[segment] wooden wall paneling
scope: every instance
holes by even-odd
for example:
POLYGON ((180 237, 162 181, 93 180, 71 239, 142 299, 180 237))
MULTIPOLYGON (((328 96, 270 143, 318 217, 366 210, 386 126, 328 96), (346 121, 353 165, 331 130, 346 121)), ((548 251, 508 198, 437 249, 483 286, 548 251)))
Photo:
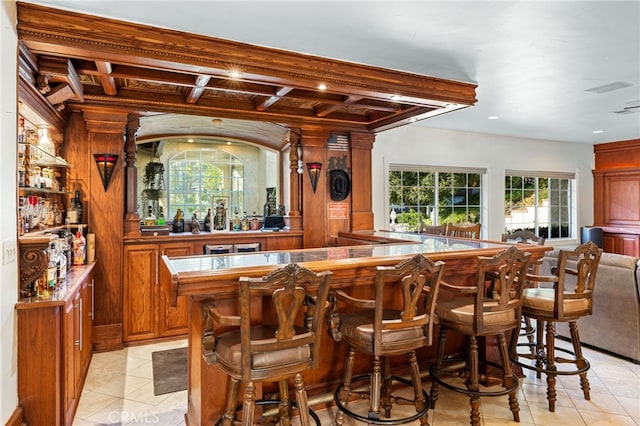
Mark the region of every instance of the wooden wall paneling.
POLYGON ((373 230, 372 193, 372 182, 371 153, 376 136, 372 133, 358 133, 352 132, 350 136, 352 171, 352 191, 351 195, 352 203, 352 211, 351 230, 355 231, 360 230, 373 230))
POLYGON ((95 347, 105 349, 115 349, 122 346, 122 270, 123 260, 124 194, 123 153, 124 137, 127 121, 127 113, 109 112, 104 113, 84 110, 84 116, 89 132, 90 150, 89 154, 90 188, 91 199, 89 205, 89 229, 96 234, 96 255, 97 263, 94 275, 96 296, 96 323, 99 328, 113 328, 106 335, 111 336, 120 331, 120 339, 107 340, 104 332, 94 333, 95 347), (106 192, 92 154, 105 152, 118 154, 119 158, 106 192))
POLYGON ((156 266, 159 257, 158 246, 153 244, 125 246, 124 250, 124 279, 123 298, 125 306, 123 317, 123 341, 130 341, 150 339, 156 337, 156 329, 157 319, 155 314, 157 277, 156 272, 156 266))
POLYGON ((602 193, 604 209, 603 222, 605 225, 632 226, 640 226, 640 170, 616 170, 605 173, 603 183, 603 189, 602 193))
MULTIPOLYGON (((351 230, 352 196, 352 191, 343 201, 335 201, 331 199, 331 185, 330 174, 331 170, 327 167, 327 172, 325 175, 327 179, 327 225, 328 245, 333 246, 338 245, 338 236, 340 232, 346 232, 351 230), (344 214, 344 218, 339 217, 344 214)), ((331 166, 333 161, 333 167, 337 169, 345 169, 351 179, 353 166, 351 162, 351 155, 350 151, 335 150, 327 150, 328 166, 331 166)), ((327 145, 330 149, 331 144, 327 145)))
POLYGON ((618 168, 627 168, 640 167, 640 139, 612 142, 594 145, 595 163, 595 170, 618 168))
POLYGON ((329 135, 329 131, 324 129, 307 129, 303 128, 301 141, 303 154, 302 155, 303 166, 304 170, 302 178, 302 212, 304 228, 304 248, 320 247, 327 245, 330 238, 327 231, 326 220, 327 213, 326 208, 329 199, 327 181, 327 175, 326 146, 329 135), (321 162, 323 165, 315 193, 312 188, 307 167, 308 162, 321 162))
POLYGON ((108 111, 84 106, 82 110, 75 110, 71 116, 66 133, 66 158, 71 163, 69 191, 80 190, 83 203, 83 222, 87 223, 91 232, 96 234, 96 258, 97 262, 94 274, 95 284, 95 304, 93 337, 95 349, 99 351, 117 349, 122 346, 122 268, 118 266, 123 264, 122 254, 123 246, 122 240, 124 207, 123 172, 122 173, 124 135, 128 114, 116 111, 108 111), (119 154, 119 159, 106 192, 92 154, 104 152, 119 154))
POLYGON ((604 217, 604 211, 605 207, 604 198, 604 171, 594 170, 592 172, 594 180, 593 182, 594 190, 594 226, 601 226, 605 224, 604 217))

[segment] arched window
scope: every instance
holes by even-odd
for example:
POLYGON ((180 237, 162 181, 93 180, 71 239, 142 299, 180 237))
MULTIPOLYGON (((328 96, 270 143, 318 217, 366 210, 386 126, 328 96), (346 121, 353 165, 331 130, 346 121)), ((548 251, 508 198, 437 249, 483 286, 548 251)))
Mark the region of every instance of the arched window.
POLYGON ((242 214, 244 178, 244 165, 237 157, 222 150, 205 148, 182 151, 168 160, 168 192, 167 197, 169 217, 173 217, 178 209, 183 210, 185 218, 191 218, 195 211, 202 221, 208 210, 218 202, 222 201, 226 203, 227 215, 242 214))

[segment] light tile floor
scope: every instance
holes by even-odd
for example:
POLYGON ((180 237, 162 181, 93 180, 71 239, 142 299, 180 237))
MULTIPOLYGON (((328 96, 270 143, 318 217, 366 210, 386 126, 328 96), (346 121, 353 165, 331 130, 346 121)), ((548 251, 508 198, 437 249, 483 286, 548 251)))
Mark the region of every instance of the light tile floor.
MULTIPOLYGON (((187 392, 183 391, 154 397, 152 375, 151 352, 185 346, 185 340, 148 345, 130 347, 117 351, 94 354, 74 422, 74 426, 97 425, 138 425, 143 424, 169 426, 184 425, 184 415, 187 405, 187 392)), ((525 370, 526 375, 521 381, 519 395, 521 426, 537 425, 560 426, 597 425, 640 426, 640 366, 596 351, 585 349, 585 356, 591 361, 591 369, 588 374, 591 386, 591 401, 585 401, 576 376, 559 377, 557 385, 558 395, 555 413, 550 413, 547 409, 545 377, 538 381, 533 372, 525 370)), ((430 426, 462 425, 469 424, 469 405, 467 397, 440 387, 440 395, 435 409, 429 412, 430 426)), ((481 398, 481 413, 483 425, 514 425, 506 397, 481 398)), ((335 407, 318 411, 322 425, 331 425, 335 407)), ((363 424, 346 421, 346 425, 363 424)))

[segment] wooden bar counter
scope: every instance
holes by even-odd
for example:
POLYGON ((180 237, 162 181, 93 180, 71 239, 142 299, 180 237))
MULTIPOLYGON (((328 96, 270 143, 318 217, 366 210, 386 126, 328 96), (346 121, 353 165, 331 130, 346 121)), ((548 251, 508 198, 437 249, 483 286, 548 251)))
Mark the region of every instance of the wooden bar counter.
MULTIPOLYGON (((236 254, 172 257, 162 256, 160 271, 161 286, 172 286, 174 300, 179 296, 187 296, 189 301, 188 411, 186 417, 189 426, 213 424, 223 412, 226 393, 226 376, 215 366, 208 365, 202 358, 203 346, 202 342, 207 320, 204 311, 209 303, 227 304, 230 310, 236 309, 237 281, 240 276, 262 276, 279 267, 291 263, 298 263, 314 271, 332 270, 332 288, 348 289, 353 295, 370 297, 377 265, 393 265, 420 252, 435 260, 441 260, 446 263, 444 275, 446 281, 468 283, 474 275, 478 256, 491 256, 509 246, 505 243, 435 236, 423 234, 397 233, 381 231, 340 233, 338 241, 349 246, 236 254)), ((322 338, 321 367, 304 375, 310 397, 332 391, 342 377, 346 346, 333 341, 327 333, 322 338)), ((268 303, 258 304, 252 310, 252 317, 258 319, 270 314, 268 303)), ((541 257, 552 247, 536 246, 525 246, 535 260, 541 257)), ((451 339, 446 350, 451 353, 462 351, 464 341, 461 335, 459 340, 451 339)), ((426 365, 434 358, 435 348, 431 346, 419 354, 420 361, 426 365)), ((371 365, 365 357, 360 357, 361 363, 356 366, 356 373, 364 372, 371 365)), ((271 392, 271 387, 257 388, 266 395, 271 392)))

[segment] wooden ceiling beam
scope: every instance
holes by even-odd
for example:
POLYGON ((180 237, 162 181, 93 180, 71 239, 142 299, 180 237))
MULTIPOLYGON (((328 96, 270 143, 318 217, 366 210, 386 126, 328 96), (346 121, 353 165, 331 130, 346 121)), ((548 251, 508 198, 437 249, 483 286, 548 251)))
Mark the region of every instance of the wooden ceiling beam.
MULTIPOLYGON (((335 105, 322 105, 315 108, 316 116, 320 117, 324 117, 333 112, 339 109, 342 105, 333 104, 335 105)), ((342 103, 345 105, 349 105, 355 103, 363 98, 360 96, 350 96, 342 103)))
POLYGON ((263 82, 284 86, 292 85, 314 89, 319 81, 325 82, 332 90, 341 91, 382 99, 392 94, 398 94, 413 102, 437 101, 470 105, 475 104, 475 84, 461 82, 310 55, 242 43, 167 29, 159 31, 156 27, 100 17, 98 29, 95 16, 27 3, 17 2, 17 34, 35 53, 39 50, 56 51, 63 55, 102 60, 108 56, 118 62, 161 69, 173 69, 188 72, 216 75, 222 70, 238 69, 247 79, 258 78, 263 82), (60 29, 64 27, 64 37, 60 37, 60 29))
MULTIPOLYGON (((394 70, 258 46, 47 7, 23 2, 17 2, 17 31, 20 42, 31 58, 43 57, 60 69, 63 61, 80 73, 65 80, 53 73, 44 76, 41 87, 47 92, 49 79, 58 79, 67 84, 78 97, 65 102, 88 102, 102 108, 127 109, 140 114, 171 111, 179 113, 267 121, 296 126, 327 126, 343 130, 373 131, 405 124, 414 116, 426 117, 474 105, 476 85, 394 70), (317 91, 320 80, 330 88, 325 92, 317 91), (232 78, 229 73, 232 69, 240 72, 239 79, 232 78)), ((33 75, 26 59, 19 63, 25 79, 33 75)), ((68 89, 61 87, 56 95, 59 100, 68 95, 68 89)))
POLYGON ((71 89, 78 100, 83 101, 83 87, 79 77, 70 59, 56 57, 40 56, 38 62, 38 73, 41 75, 39 81, 41 92, 46 94, 52 89, 48 87, 51 82, 66 83, 71 89))
POLYGON ((282 87, 277 89, 275 95, 265 98, 261 101, 256 103, 256 107, 255 107, 257 111, 264 111, 276 102, 293 90, 293 87, 282 87))
POLYGON ((98 74, 98 77, 101 81, 104 92, 108 95, 117 95, 117 88, 115 79, 112 75, 111 77, 112 69, 111 63, 103 61, 96 61, 95 63, 98 74))
POLYGON ((188 92, 185 98, 186 102, 192 104, 196 103, 200 98, 204 92, 204 88, 209 82, 212 77, 202 75, 196 77, 195 83, 195 87, 192 87, 188 92))

